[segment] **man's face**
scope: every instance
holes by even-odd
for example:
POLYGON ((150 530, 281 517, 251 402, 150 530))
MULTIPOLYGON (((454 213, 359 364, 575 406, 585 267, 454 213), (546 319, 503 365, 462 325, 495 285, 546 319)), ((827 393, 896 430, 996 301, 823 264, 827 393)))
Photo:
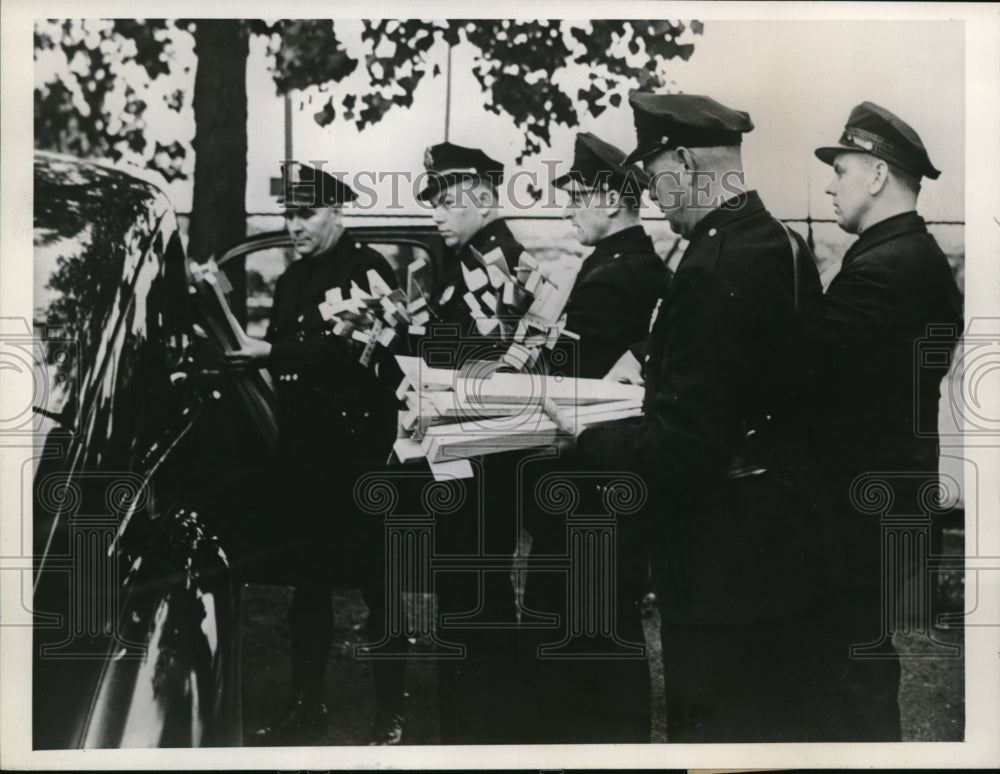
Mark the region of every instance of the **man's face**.
POLYGON ((434 223, 447 245, 455 250, 461 248, 479 231, 483 224, 484 206, 479 200, 479 190, 467 182, 459 181, 438 194, 434 202, 432 217, 434 223))
POLYGON ((565 209, 565 215, 573 225, 577 239, 585 246, 595 245, 608 234, 613 224, 612 215, 616 208, 610 202, 606 191, 592 191, 573 187, 569 192, 570 200, 565 209))
POLYGON ((672 150, 667 150, 643 161, 644 169, 650 177, 649 191, 651 200, 664 214, 665 218, 675 233, 684 234, 687 211, 691 204, 689 177, 678 154, 672 150))
POLYGON ((831 195, 838 225, 846 232, 856 234, 860 232, 864 219, 874 200, 870 191, 874 176, 873 166, 870 162, 870 157, 861 153, 847 152, 838 155, 833 162, 834 177, 824 192, 831 195))
POLYGON ((292 207, 286 209, 284 213, 286 227, 294 242, 294 249, 299 256, 308 257, 324 252, 333 246, 343 231, 342 211, 339 207, 292 207))

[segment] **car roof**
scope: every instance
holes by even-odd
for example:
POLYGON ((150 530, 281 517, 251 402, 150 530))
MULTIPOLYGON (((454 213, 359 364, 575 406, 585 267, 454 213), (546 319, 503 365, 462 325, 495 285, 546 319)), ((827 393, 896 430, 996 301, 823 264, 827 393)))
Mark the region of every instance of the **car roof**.
POLYGON ((84 211, 89 210, 87 214, 98 217, 110 207, 141 204, 159 211, 170 208, 166 194, 153 176, 135 168, 130 168, 94 160, 85 160, 59 154, 36 152, 34 159, 34 173, 36 226, 39 213, 46 214, 46 200, 55 200, 84 211))

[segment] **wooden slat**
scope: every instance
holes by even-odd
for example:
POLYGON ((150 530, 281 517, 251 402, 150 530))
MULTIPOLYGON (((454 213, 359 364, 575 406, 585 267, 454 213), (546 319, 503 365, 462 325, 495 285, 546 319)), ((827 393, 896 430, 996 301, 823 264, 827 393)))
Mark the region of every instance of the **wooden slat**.
MULTIPOLYGON (((543 414, 539 414, 520 420, 520 427, 508 419, 508 428, 496 425, 499 420, 484 420, 476 422, 465 422, 429 427, 421 445, 429 461, 433 462, 548 446, 556 441, 559 433, 554 422, 543 414)), ((609 410, 602 407, 602 411, 593 411, 586 415, 575 417, 582 427, 631 418, 641 414, 641 408, 616 409, 609 410)))

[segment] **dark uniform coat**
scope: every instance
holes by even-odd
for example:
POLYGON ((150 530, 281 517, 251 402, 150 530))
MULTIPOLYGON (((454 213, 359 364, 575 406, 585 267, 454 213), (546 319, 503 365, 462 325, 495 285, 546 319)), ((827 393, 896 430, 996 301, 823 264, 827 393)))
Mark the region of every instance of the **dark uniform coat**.
POLYGON ((851 245, 825 295, 825 318, 819 332, 824 388, 817 418, 822 433, 820 445, 832 464, 859 472, 866 470, 937 470, 937 419, 941 380, 948 371, 947 359, 915 360, 921 340, 940 342, 954 345, 962 331, 962 300, 947 260, 917 212, 905 212, 871 226, 851 245))
MULTIPOLYGON (((384 463, 395 437, 396 403, 390 386, 392 379, 379 379, 374 368, 364 368, 358 361, 360 346, 332 334, 318 311, 328 289, 337 288, 348 298, 352 282, 369 291, 367 272, 374 269, 391 288, 398 284, 390 266, 380 254, 355 242, 346 231, 329 252, 295 260, 277 280, 267 340, 273 345, 269 366, 277 388, 280 456, 285 466, 290 501, 298 505, 299 525, 322 534, 334 533, 338 517, 353 511, 352 488, 358 474, 384 463)), ((377 368, 391 367, 391 361, 380 361, 377 368)))
POLYGON ((830 673, 838 680, 830 705, 839 720, 834 729, 836 741, 895 741, 901 739, 898 700, 900 669, 883 609, 894 602, 882 578, 904 570, 883 566, 890 560, 883 556, 882 520, 875 514, 858 511, 851 501, 851 487, 856 478, 870 472, 891 491, 893 513, 921 514, 920 490, 938 477, 937 422, 940 383, 949 368, 947 353, 962 332, 961 298, 947 260, 916 211, 893 216, 866 229, 846 252, 840 271, 826 291, 826 319, 815 329, 816 349, 821 355, 821 394, 817 404, 815 447, 831 493, 837 518, 833 554, 837 558, 834 594, 828 607, 837 616, 831 637, 830 673), (850 658, 850 647, 880 642, 877 659, 850 658))
MULTIPOLYGON (((713 210, 697 226, 653 324, 648 343, 643 421, 592 428, 579 436, 579 448, 591 460, 605 467, 632 469, 644 475, 654 497, 656 546, 668 561, 669 579, 663 577, 665 616, 686 622, 723 622, 779 616, 807 602, 816 586, 815 564, 798 552, 812 552, 813 525, 800 509, 815 497, 794 466, 786 470, 775 461, 794 443, 807 383, 801 359, 800 330, 793 306, 791 247, 783 229, 766 211, 756 192, 749 192, 730 208, 713 210), (758 493, 768 499, 769 523, 746 525, 745 514, 720 502, 719 493, 728 467, 739 454, 756 454, 754 462, 775 472, 773 484, 758 493), (777 588, 769 587, 777 574, 786 580, 777 588), (746 435, 752 429, 755 449, 748 449, 746 435), (754 551, 737 537, 752 540, 754 551), (781 561, 781 570, 768 563, 781 561)), ((814 266, 800 260, 803 315, 820 315, 821 290, 814 266)))
POLYGON ((566 329, 579 336, 578 376, 586 378, 602 378, 630 346, 645 339, 649 331, 650 316, 654 306, 665 290, 670 272, 654 250, 652 241, 640 224, 613 234, 598 242, 581 267, 565 310, 567 316, 566 329))
POLYGON ((639 420, 589 428, 580 435, 577 448, 587 462, 604 470, 631 470, 643 476, 650 494, 645 516, 661 615, 668 702, 668 735, 672 741, 739 741, 798 740, 807 738, 803 692, 808 681, 808 628, 804 623, 825 584, 822 485, 799 431, 808 388, 799 318, 820 315, 821 288, 815 266, 801 239, 798 272, 800 316, 796 316, 792 249, 788 234, 765 208, 756 192, 747 192, 707 214, 696 227, 658 311, 648 340, 644 413, 639 420))

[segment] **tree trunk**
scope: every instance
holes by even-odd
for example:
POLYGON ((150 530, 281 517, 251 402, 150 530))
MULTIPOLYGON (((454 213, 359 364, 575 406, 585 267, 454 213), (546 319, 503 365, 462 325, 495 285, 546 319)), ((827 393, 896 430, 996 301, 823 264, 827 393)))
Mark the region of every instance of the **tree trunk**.
MULTIPOLYGON (((246 236, 247 122, 246 66, 248 54, 248 30, 241 20, 197 20, 194 36, 198 62, 194 86, 193 103, 196 130, 193 145, 196 152, 192 211, 189 234, 189 255, 198 262, 219 256, 246 236)), ((244 261, 226 265, 226 273, 233 288, 231 302, 236 318, 246 325, 246 279, 244 261)))

